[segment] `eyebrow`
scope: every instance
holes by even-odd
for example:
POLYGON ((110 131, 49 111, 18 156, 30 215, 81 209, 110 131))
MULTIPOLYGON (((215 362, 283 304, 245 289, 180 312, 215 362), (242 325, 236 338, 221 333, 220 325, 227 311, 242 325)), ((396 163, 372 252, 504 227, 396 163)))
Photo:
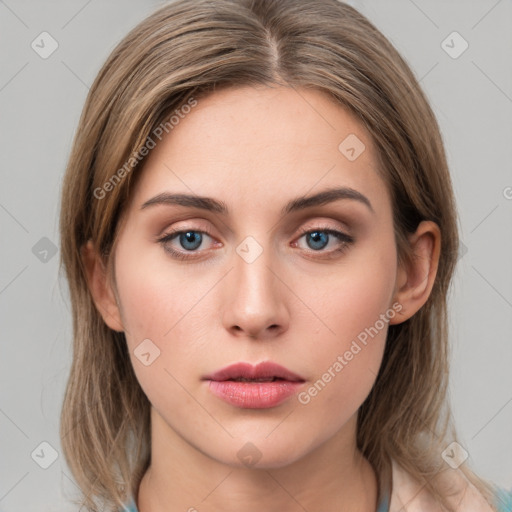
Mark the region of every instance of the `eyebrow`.
MULTIPOLYGON (((299 211, 316 206, 324 205, 339 200, 354 200, 366 205, 369 210, 373 213, 375 212, 368 198, 356 190, 348 187, 340 187, 326 190, 311 196, 301 196, 290 201, 281 209, 281 215, 285 215, 290 213, 299 211)), ((196 208, 226 215, 230 212, 225 202, 208 197, 204 197, 195 195, 179 194, 164 192, 148 200, 141 206, 141 210, 156 205, 176 205, 196 208)))

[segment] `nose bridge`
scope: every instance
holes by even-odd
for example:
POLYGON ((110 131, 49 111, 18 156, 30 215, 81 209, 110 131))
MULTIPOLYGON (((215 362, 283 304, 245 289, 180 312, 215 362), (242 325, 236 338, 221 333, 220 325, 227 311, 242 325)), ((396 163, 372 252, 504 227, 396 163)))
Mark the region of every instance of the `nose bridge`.
POLYGON ((225 327, 236 332, 244 331, 248 336, 266 336, 270 332, 279 332, 284 328, 287 320, 282 287, 282 283, 275 276, 275 260, 276 256, 272 253, 271 244, 265 242, 261 243, 252 236, 247 236, 235 249, 233 268, 228 286, 229 298, 226 303, 227 308, 224 314, 225 327))
POLYGON ((247 236, 236 248, 235 267, 234 278, 236 282, 238 300, 243 304, 248 313, 258 311, 261 313, 266 309, 270 309, 270 303, 275 300, 275 285, 274 281, 275 277, 271 271, 273 257, 268 243, 265 243, 265 247, 252 236, 247 236))

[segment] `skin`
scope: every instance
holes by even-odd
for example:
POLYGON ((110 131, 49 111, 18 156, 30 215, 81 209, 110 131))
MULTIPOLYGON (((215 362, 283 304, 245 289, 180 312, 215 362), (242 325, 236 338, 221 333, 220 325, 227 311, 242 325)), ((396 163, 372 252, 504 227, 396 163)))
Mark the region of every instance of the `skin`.
MULTIPOLYGON (((331 510, 369 512, 377 507, 377 483, 374 469, 356 448, 356 413, 371 390, 382 360, 388 324, 315 396, 305 405, 294 396, 277 407, 256 410, 235 408, 213 395, 202 377, 231 363, 273 361, 304 377, 306 391, 349 349, 352 341, 398 303, 402 309, 388 323, 402 323, 422 307, 431 292, 439 257, 440 231, 434 222, 422 222, 409 240, 416 257, 408 268, 398 267, 390 195, 376 168, 376 153, 368 133, 351 114, 319 91, 264 86, 223 89, 204 99, 151 151, 121 225, 115 251, 115 276, 108 275, 91 242, 84 249, 90 288, 97 307, 110 328, 125 332, 136 376, 151 403, 152 461, 139 489, 137 504, 140 512, 180 510, 261 512, 331 510), (373 211, 360 201, 344 199, 284 215, 279 212, 289 200, 339 186, 354 188, 370 201, 373 211), (172 230, 210 230, 190 260, 174 259, 157 240, 172 230), (140 206, 163 191, 211 197, 226 203, 228 215, 175 205, 140 206), (300 229, 334 229, 355 238, 342 252, 332 252, 343 245, 332 235, 320 250, 300 229), (349 161, 337 148, 349 134, 355 134, 367 147, 355 161, 349 161), (147 367, 133 353, 143 339, 151 339, 161 354, 147 367), (248 235, 255 239, 264 252, 249 264, 235 250, 248 235), (246 466, 236 454, 250 441, 262 456, 254 466, 246 466)), ((177 237, 166 245, 187 254, 177 237)))

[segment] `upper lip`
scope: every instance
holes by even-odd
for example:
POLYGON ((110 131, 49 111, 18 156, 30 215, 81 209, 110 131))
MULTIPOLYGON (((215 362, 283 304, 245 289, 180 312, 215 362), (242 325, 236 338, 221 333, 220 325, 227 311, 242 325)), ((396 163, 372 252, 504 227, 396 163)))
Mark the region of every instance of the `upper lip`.
POLYGON ((303 378, 280 365, 269 361, 254 365, 250 363, 240 362, 227 366, 205 377, 204 380, 223 381, 242 378, 245 379, 266 379, 277 378, 294 382, 304 382, 303 378))

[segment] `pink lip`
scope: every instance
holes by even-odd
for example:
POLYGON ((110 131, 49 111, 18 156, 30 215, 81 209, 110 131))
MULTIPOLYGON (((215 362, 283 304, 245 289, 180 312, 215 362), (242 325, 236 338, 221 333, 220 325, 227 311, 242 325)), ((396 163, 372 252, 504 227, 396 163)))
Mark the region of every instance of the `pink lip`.
POLYGON ((208 376, 204 377, 204 380, 223 381, 241 378, 252 379, 273 378, 273 377, 293 382, 299 381, 304 382, 303 378, 292 372, 280 365, 270 362, 263 362, 254 366, 250 363, 240 362, 228 366, 221 369, 208 376))
POLYGON ((301 387, 305 380, 296 374, 277 364, 270 362, 264 362, 254 366, 248 363, 237 363, 226 367, 203 378, 209 382, 209 388, 212 393, 232 405, 242 408, 263 409, 277 406, 295 393, 301 387), (242 381, 232 380, 240 378, 247 379, 278 379, 273 381, 242 381))

